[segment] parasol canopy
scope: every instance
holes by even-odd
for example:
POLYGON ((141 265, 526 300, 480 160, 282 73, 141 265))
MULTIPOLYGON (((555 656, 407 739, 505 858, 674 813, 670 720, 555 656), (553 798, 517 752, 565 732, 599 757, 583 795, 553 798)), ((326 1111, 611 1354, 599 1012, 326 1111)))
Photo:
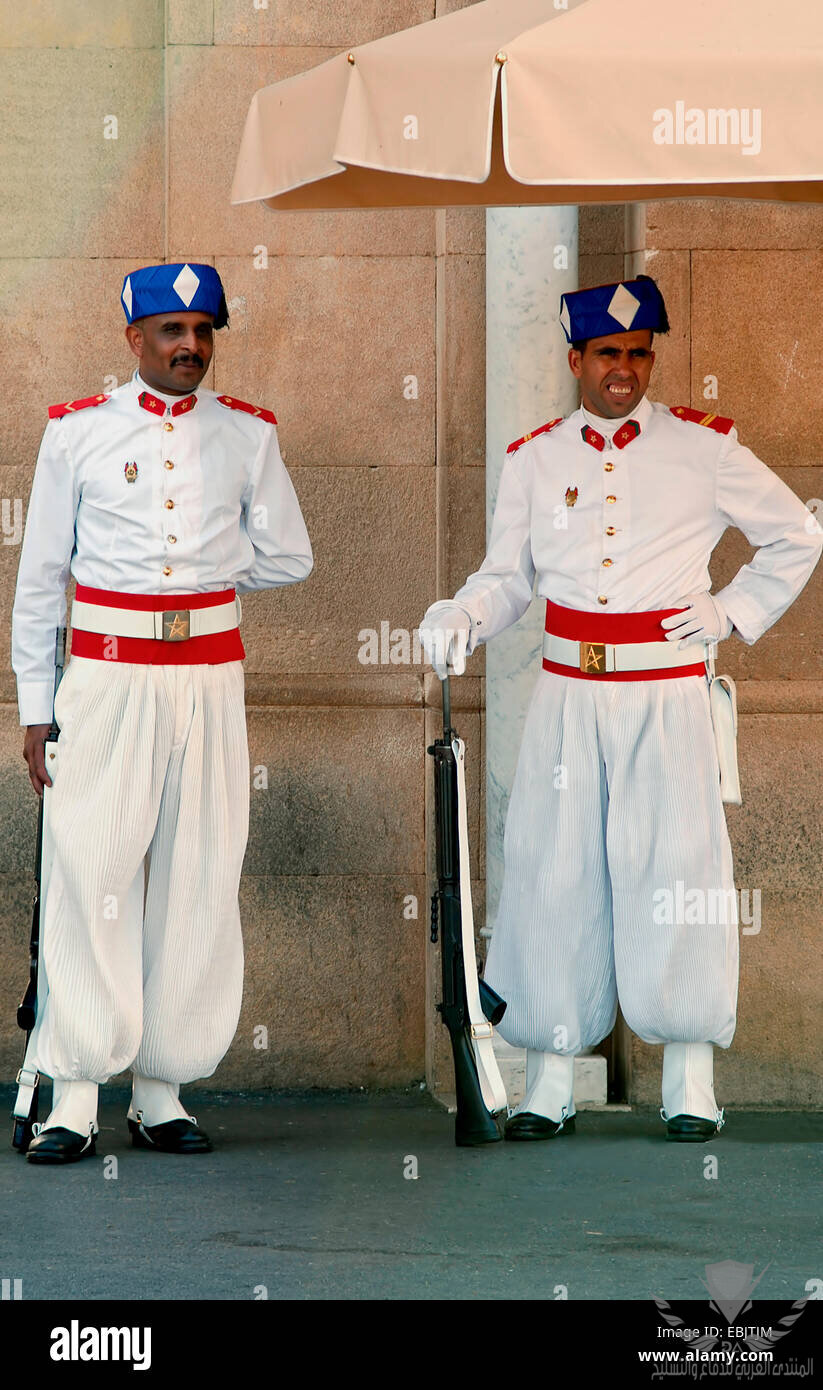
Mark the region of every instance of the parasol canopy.
POLYGON ((485 0, 468 8, 359 46, 298 75, 263 88, 252 97, 238 155, 231 198, 234 205, 259 200, 276 209, 305 209, 621 202, 702 195, 808 201, 823 201, 823 9, 818 0, 687 0, 485 0))

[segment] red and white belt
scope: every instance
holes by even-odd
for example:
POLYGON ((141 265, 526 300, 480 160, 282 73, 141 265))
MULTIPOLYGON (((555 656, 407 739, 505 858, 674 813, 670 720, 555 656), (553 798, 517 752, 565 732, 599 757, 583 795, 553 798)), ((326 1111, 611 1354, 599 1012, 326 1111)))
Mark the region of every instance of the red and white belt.
POLYGON ((218 664, 245 658, 245 652, 240 636, 241 603, 233 588, 207 593, 149 595, 102 590, 77 583, 71 614, 72 637, 71 651, 74 655, 112 661, 155 664, 218 664))
POLYGON ((595 680, 648 680, 706 674, 704 648, 696 644, 679 651, 677 642, 661 638, 660 620, 683 609, 673 608, 626 614, 607 614, 574 610, 547 601, 546 626, 543 642, 543 666, 545 670, 572 677, 595 680))

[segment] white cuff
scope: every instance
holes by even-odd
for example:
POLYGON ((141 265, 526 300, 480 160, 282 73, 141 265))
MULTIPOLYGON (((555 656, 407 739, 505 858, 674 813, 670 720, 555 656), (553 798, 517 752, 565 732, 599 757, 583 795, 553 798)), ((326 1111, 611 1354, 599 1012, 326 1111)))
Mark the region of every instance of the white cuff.
POLYGON ((54 675, 49 681, 39 682, 18 682, 18 703, 20 723, 22 727, 39 724, 48 724, 52 722, 54 702, 54 675))
POLYGON ((731 618, 728 614, 724 603, 722 599, 719 595, 711 595, 716 610, 721 621, 721 629, 718 640, 721 641, 726 640, 731 634, 734 625, 731 618))
POLYGON ((762 619, 758 616, 741 608, 741 598, 730 586, 713 596, 715 601, 722 605, 723 611, 739 636, 747 645, 752 645, 763 634, 762 619))

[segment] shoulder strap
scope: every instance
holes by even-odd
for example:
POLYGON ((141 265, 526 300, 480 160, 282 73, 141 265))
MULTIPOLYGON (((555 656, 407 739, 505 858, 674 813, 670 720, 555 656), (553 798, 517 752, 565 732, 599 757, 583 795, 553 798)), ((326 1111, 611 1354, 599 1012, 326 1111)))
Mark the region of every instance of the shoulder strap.
POLYGON ((216 398, 220 404, 229 409, 238 410, 254 415, 269 423, 276 424, 276 418, 273 412, 269 410, 226 395, 221 395, 216 398))
POLYGON ((557 417, 510 444, 507 449, 507 455, 515 452, 523 443, 527 442, 538 435, 549 431, 557 425, 562 422, 564 417, 557 417))
POLYGON ((729 417, 724 417, 712 412, 708 413, 685 406, 669 407, 671 413, 678 418, 710 428, 719 433, 728 434, 734 424, 734 420, 729 417))
POLYGON ((48 415, 50 419, 61 418, 66 415, 87 408, 100 405, 111 398, 106 394, 99 394, 91 397, 48 406, 48 415))

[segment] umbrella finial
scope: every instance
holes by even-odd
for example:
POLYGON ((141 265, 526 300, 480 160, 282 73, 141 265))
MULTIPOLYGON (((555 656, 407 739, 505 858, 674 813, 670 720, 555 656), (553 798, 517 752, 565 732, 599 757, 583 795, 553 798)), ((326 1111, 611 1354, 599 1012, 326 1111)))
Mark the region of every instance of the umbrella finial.
POLYGON ((505 64, 508 60, 508 56, 504 51, 499 51, 495 56, 495 62, 501 64, 505 64))
POLYGON ((349 64, 354 65, 355 63, 355 55, 350 51, 347 55, 347 60, 349 64))

